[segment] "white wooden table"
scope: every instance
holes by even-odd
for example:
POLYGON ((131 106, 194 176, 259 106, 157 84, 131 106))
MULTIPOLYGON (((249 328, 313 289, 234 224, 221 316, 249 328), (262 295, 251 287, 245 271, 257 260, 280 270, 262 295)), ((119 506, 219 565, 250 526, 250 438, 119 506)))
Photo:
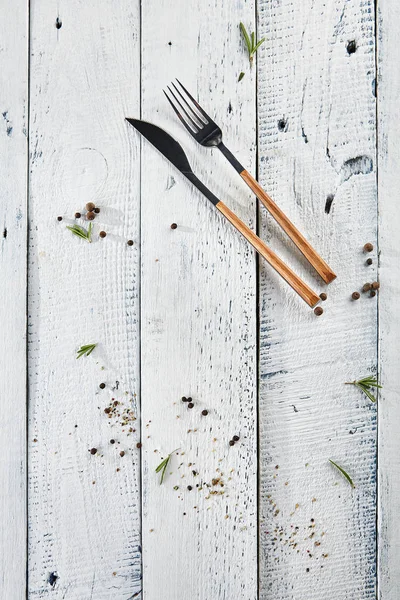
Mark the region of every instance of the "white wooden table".
POLYGON ((399 375, 400 220, 398 206, 400 144, 398 42, 400 6, 396 0, 365 1, 279 0, 174 0, 58 0, 17 0, 0 11, 0 282, 0 381, 2 453, 0 475, 0 595, 1 599, 129 600, 321 600, 398 600, 400 586, 399 375), (140 117, 164 127, 182 143, 197 174, 317 291, 326 289, 220 154, 198 147, 178 122, 162 95, 162 87, 177 75, 223 127, 225 141, 334 268, 339 276, 328 288, 323 317, 317 318, 188 183, 123 120, 125 116, 140 117), (89 200, 100 206, 91 245, 73 236, 65 227, 89 200), (344 382, 377 372, 383 385, 377 406, 344 382), (240 21, 266 39, 250 71, 238 25, 240 21), (379 277, 380 295, 351 302, 350 293, 379 277), (154 470, 162 458, 178 447, 162 485, 154 470), (77 348, 92 341, 99 344, 91 356, 76 361, 77 348), (353 476, 354 491, 328 461, 335 460, 353 476), (131 409, 134 421, 103 412, 117 400, 119 413, 131 409), (365 266, 364 243, 374 244, 373 265, 365 266), (194 398, 192 411, 181 402, 182 395, 194 398), (228 441, 237 433, 241 440, 231 448, 228 441))

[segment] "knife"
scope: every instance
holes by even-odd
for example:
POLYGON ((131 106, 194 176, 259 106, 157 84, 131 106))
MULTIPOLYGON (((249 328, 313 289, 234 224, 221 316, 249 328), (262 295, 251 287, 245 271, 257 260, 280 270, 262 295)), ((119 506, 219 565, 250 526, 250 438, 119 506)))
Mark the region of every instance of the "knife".
POLYGON ((137 119, 127 118, 125 119, 136 129, 188 179, 225 217, 265 259, 300 296, 309 306, 314 307, 320 300, 319 296, 297 275, 241 220, 199 180, 192 170, 185 153, 179 143, 170 136, 167 132, 151 123, 137 119))

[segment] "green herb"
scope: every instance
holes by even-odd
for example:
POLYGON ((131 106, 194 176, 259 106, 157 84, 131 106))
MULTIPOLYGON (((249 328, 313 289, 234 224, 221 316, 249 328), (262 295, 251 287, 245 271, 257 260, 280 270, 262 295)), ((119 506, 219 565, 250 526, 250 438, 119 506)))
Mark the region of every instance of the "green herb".
POLYGON ((161 472, 160 485, 162 484, 164 479, 166 470, 171 460, 172 454, 179 449, 175 449, 159 464, 155 470, 156 474, 157 473, 161 472))
POLYGON ((256 43, 255 37, 255 33, 253 31, 249 37, 249 35, 243 23, 241 21, 240 25, 240 29, 244 38, 248 52, 249 56, 250 65, 252 65, 254 56, 258 49, 262 44, 265 40, 265 37, 256 43))
POLYGON ((382 386, 378 384, 377 378, 373 376, 369 376, 362 379, 351 382, 345 382, 345 384, 352 385, 357 387, 362 390, 365 394, 372 402, 376 402, 376 397, 371 393, 370 388, 382 389, 382 386))
POLYGON ((75 224, 71 226, 67 226, 68 231, 69 230, 75 235, 91 243, 91 236, 93 227, 93 223, 89 223, 89 225, 88 230, 80 226, 75 224))
POLYGON ((243 73, 242 71, 239 75, 238 80, 239 83, 243 78, 245 75, 244 71, 243 73))
POLYGON ((78 351, 77 355, 77 359, 84 355, 89 356, 93 350, 94 350, 97 345, 97 343, 95 343, 93 344, 83 345, 78 351))
POLYGON ((344 469, 336 463, 330 459, 329 460, 329 461, 335 468, 339 470, 340 473, 344 476, 351 486, 352 488, 356 488, 352 479, 344 469))

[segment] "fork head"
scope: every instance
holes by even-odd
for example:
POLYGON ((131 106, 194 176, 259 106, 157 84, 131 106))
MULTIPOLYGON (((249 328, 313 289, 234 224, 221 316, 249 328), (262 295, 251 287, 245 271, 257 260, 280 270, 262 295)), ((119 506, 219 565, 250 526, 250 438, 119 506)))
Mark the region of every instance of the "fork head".
POLYGON ((163 91, 176 114, 191 135, 195 138, 197 142, 204 146, 218 146, 222 141, 222 131, 218 126, 207 114, 193 97, 184 87, 177 78, 178 88, 173 81, 171 85, 174 89, 167 85, 168 93, 164 90, 163 91))

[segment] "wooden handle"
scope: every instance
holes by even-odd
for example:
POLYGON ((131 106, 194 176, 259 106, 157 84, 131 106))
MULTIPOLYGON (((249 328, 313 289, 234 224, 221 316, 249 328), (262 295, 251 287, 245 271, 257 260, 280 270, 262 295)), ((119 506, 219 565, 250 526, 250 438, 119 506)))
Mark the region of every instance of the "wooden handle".
POLYGON ((240 174, 243 179, 270 213, 315 269, 326 283, 329 283, 335 279, 336 275, 312 247, 283 212, 247 170, 243 170, 240 174))
POLYGON ((301 297, 309 306, 314 307, 320 299, 318 295, 287 266, 252 230, 243 222, 223 203, 220 201, 215 205, 218 209, 231 223, 267 261, 289 284, 301 297))

